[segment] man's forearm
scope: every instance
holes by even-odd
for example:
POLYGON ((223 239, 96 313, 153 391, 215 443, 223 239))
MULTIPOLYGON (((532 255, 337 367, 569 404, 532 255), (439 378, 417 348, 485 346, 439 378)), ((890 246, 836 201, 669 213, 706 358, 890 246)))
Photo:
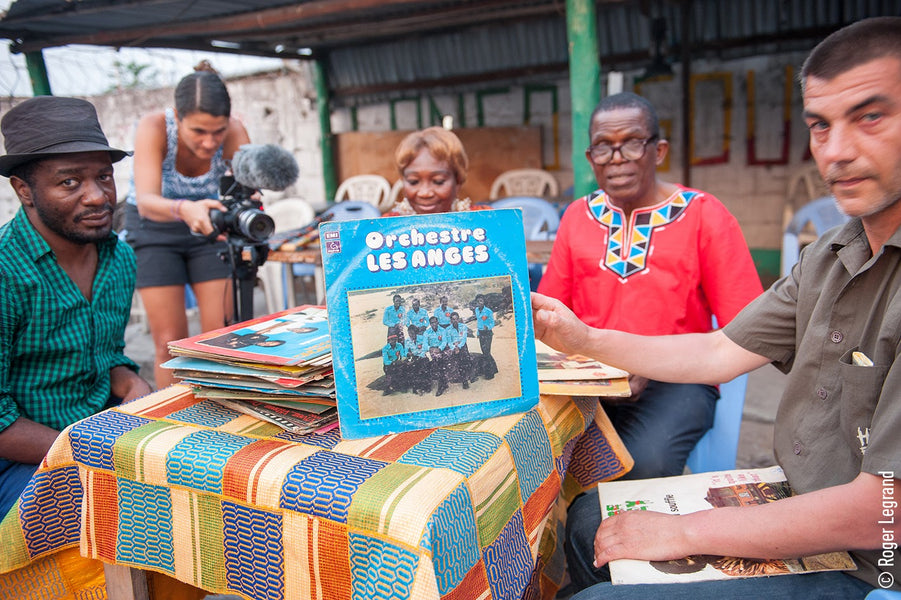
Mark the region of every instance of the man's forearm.
POLYGON ((733 342, 720 331, 704 334, 692 334, 661 336, 644 336, 590 327, 578 319, 572 311, 556 299, 533 293, 531 296, 536 337, 553 348, 570 353, 585 355, 650 379, 678 383, 696 383, 719 384, 770 362, 767 358, 748 351, 733 342))
POLYGON ((111 394, 123 400, 131 400, 147 394, 152 391, 149 385, 135 372, 127 366, 123 365, 119 365, 110 369, 110 378, 111 394))
POLYGON ((882 540, 882 525, 881 478, 868 473, 862 473, 850 483, 796 496, 761 506, 719 508, 680 516, 632 511, 611 517, 602 522, 595 539, 596 566, 622 558, 644 560, 669 560, 695 554, 704 554, 766 559, 795 558, 831 551, 879 548, 882 540))
POLYGON ((11 461, 29 464, 39 464, 58 436, 60 432, 51 428, 21 417, 0 433, 0 457, 11 461))
POLYGON ((882 478, 868 473, 862 473, 850 483, 796 496, 765 505, 729 510, 736 514, 730 515, 717 509, 703 517, 698 513, 697 522, 689 527, 690 535, 700 541, 699 547, 703 553, 766 558, 789 558, 840 550, 859 550, 879 548, 881 543, 882 478), (736 525, 746 534, 736 535, 736 525))
POLYGON ((659 336, 643 336, 617 331, 590 328, 583 344, 578 353, 595 358, 603 362, 649 379, 678 383, 694 383, 719 384, 768 363, 768 359, 744 349, 730 340, 721 332, 659 336))

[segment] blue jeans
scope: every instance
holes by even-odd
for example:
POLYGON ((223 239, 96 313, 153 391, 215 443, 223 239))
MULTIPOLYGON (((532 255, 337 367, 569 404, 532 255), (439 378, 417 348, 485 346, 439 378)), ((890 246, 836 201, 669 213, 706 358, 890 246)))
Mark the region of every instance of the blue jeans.
MULTIPOLYGON (((635 467, 624 477, 630 479, 642 479, 682 474, 688 456, 697 442, 712 425, 718 391, 714 386, 695 384, 673 384, 650 381, 637 402, 605 406, 608 416, 635 461, 635 467)), ((568 511, 564 546, 568 569, 574 589, 578 591, 597 583, 610 580, 606 570, 600 571, 593 568, 593 540, 601 521, 601 513, 596 487, 575 499, 568 511)))
POLYGON ((665 383, 651 380, 637 402, 604 404, 604 408, 613 425, 635 462, 635 467, 623 478, 630 479, 643 479, 681 475, 688 457, 698 440, 712 427, 716 404, 719 394, 715 386, 699 384, 683 384, 665 383))
POLYGON ((0 459, 0 522, 15 503, 27 485, 30 479, 39 466, 35 464, 26 464, 9 461, 4 459, 0 459))
POLYGON ((762 599, 773 600, 863 600, 868 592, 874 590, 873 586, 841 571, 807 574, 787 575, 689 583, 630 585, 613 585, 606 583, 597 584, 573 596, 571 600, 643 600, 657 598, 669 600, 758 600, 762 599))

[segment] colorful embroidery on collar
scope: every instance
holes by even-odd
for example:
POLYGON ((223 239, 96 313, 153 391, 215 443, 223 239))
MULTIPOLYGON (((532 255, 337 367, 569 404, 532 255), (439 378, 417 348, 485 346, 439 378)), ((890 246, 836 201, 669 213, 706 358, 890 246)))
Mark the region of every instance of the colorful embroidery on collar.
POLYGON ((630 227, 624 227, 624 215, 620 210, 608 204, 606 194, 602 191, 595 192, 588 198, 588 207, 593 217, 608 229, 607 246, 601 267, 605 267, 616 273, 622 278, 626 278, 647 268, 647 258, 654 229, 672 223, 681 215, 698 192, 685 190, 679 190, 671 196, 663 204, 632 211, 630 227))

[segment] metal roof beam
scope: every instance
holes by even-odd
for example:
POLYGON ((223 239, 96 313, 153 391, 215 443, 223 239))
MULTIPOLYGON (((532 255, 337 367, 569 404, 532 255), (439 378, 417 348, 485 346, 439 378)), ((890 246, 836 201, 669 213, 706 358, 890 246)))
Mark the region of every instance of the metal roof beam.
POLYGON ((300 23, 305 20, 376 8, 381 10, 387 6, 411 6, 422 5, 424 0, 313 0, 309 2, 284 7, 245 12, 240 14, 197 21, 182 21, 145 27, 61 36, 48 36, 31 39, 23 39, 16 49, 22 53, 54 46, 77 44, 116 46, 138 46, 150 39, 165 39, 180 35, 201 36, 205 34, 216 35, 258 30, 273 26, 282 28, 291 23, 300 23))

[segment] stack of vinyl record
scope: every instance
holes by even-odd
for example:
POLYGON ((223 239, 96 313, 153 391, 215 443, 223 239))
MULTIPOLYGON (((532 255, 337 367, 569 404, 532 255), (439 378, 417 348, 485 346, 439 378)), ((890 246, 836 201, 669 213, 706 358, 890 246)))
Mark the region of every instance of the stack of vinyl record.
POLYGON ((631 394, 628 379, 629 373, 581 355, 569 355, 555 350, 536 339, 536 348, 539 388, 540 394, 577 396, 629 397, 631 394))
POLYGON ((169 343, 169 352, 176 357, 161 366, 174 370, 175 377, 191 387, 195 396, 210 399, 226 407, 273 423, 295 433, 314 432, 336 424, 335 391, 326 308, 314 306, 301 306, 169 343))

